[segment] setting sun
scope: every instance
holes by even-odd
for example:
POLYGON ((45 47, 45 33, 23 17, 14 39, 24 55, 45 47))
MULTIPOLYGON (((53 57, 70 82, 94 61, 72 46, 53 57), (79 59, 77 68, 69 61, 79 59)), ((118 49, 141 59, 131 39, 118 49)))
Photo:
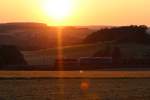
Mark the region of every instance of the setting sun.
POLYGON ((73 1, 71 0, 45 0, 43 6, 45 13, 49 16, 58 21, 59 20, 61 20, 70 15, 71 11, 73 7, 73 1))

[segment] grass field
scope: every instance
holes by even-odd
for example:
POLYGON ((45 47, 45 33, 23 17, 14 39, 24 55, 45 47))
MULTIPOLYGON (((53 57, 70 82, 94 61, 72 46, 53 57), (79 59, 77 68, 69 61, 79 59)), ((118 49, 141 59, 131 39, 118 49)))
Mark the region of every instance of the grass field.
MULTIPOLYGON (((27 51, 23 52, 25 56, 25 57, 29 63, 30 64, 49 64, 53 63, 57 56, 57 48, 50 48, 52 49, 47 49, 35 51, 27 51)), ((100 44, 90 44, 84 45, 68 46, 63 48, 63 56, 66 58, 72 58, 87 57, 93 56, 93 54, 97 52, 100 48, 101 49, 102 44, 98 43, 100 44)))
MULTIPOLYGON (((98 44, 87 44, 82 45, 68 46, 63 48, 63 56, 66 58, 74 58, 87 57, 91 57, 97 52, 101 50, 104 50, 106 46, 107 45, 100 43, 96 43, 98 44)), ((29 64, 34 65, 52 64, 53 64, 57 56, 57 49, 55 48, 50 48, 52 49, 47 49, 35 51, 25 51, 22 53, 26 56, 25 57, 29 64)), ((121 45, 117 45, 120 47, 122 56, 125 58, 142 58, 149 57, 150 55, 150 46, 146 45, 138 44, 119 44, 121 45)), ((112 46, 114 45, 109 45, 112 46)))

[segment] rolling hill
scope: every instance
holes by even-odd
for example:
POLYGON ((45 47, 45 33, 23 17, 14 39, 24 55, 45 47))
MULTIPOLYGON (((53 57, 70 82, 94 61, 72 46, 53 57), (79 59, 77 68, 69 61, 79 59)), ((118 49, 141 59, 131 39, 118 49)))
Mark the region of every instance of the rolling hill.
MULTIPOLYGON (((37 23, 7 23, 5 24, 0 24, 0 44, 7 44, 14 45, 14 44, 19 48, 23 50, 36 50, 49 48, 56 47, 57 42, 57 38, 58 28, 56 27, 52 27, 45 25, 47 24, 37 23), (8 41, 12 41, 10 42, 8 43, 8 41)), ((81 42, 86 36, 93 32, 92 30, 85 28, 68 27, 64 27, 62 31, 63 45, 65 46, 77 44, 81 42)))
POLYGON ((105 42, 121 43, 130 43, 145 44, 150 44, 150 35, 147 33, 148 27, 144 25, 139 26, 133 25, 131 26, 125 26, 117 27, 105 28, 97 31, 89 35, 85 38, 83 42, 86 43, 90 43, 105 42))
MULTIPOLYGON (((94 44, 87 44, 72 46, 68 46, 63 48, 63 56, 66 58, 72 58, 79 59, 81 57, 93 57, 97 52, 105 50, 107 44, 101 43, 96 43, 94 44)), ((55 60, 57 57, 57 49, 55 48, 49 48, 51 49, 46 49, 34 51, 29 51, 23 52, 27 61, 32 65, 41 65, 50 64, 54 64, 55 60)), ((148 45, 140 44, 131 44, 125 43, 127 44, 117 44, 118 48, 119 47, 123 58, 145 58, 150 56, 150 47, 148 45)), ((109 44, 110 48, 114 47, 115 44, 109 44)))

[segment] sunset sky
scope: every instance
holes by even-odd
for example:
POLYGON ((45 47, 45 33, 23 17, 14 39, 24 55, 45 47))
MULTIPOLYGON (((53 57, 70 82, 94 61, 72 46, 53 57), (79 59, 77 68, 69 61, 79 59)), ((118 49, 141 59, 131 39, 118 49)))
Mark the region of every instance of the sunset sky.
POLYGON ((45 23, 49 25, 118 25, 143 24, 150 25, 150 7, 149 9, 150 4, 150 0, 56 0, 58 2, 53 2, 54 0, 0 0, 0 21, 1 23, 12 22, 38 22, 45 23))

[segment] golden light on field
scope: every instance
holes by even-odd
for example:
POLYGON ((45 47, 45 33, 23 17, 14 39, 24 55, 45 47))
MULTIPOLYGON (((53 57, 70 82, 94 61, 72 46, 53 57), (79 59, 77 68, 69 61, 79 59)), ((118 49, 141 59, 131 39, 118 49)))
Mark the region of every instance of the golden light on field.
POLYGON ((44 0, 43 3, 43 7, 44 11, 47 15, 51 17, 56 21, 60 21, 64 19, 66 17, 70 15, 73 8, 73 0, 44 0))

